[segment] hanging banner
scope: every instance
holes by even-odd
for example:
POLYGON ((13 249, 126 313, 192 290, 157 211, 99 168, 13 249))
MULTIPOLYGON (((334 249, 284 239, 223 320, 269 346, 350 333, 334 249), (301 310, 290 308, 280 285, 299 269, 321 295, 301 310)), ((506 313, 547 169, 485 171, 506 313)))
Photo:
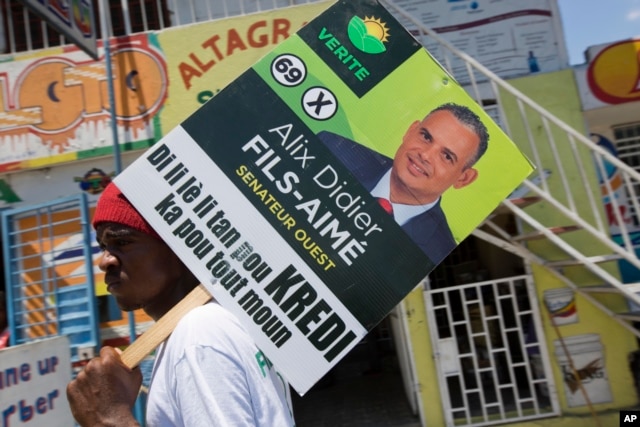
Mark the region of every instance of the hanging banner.
POLYGON ((92 1, 86 0, 49 1, 45 2, 41 0, 21 0, 28 8, 38 15, 61 34, 95 60, 99 59, 97 47, 97 33, 95 23, 95 15, 92 1))
POLYGON ((233 311, 244 324, 262 350, 302 395, 373 328, 533 170, 531 165, 504 133, 398 22, 376 0, 338 1, 273 50, 179 125, 114 180, 119 187, 220 303, 233 311))

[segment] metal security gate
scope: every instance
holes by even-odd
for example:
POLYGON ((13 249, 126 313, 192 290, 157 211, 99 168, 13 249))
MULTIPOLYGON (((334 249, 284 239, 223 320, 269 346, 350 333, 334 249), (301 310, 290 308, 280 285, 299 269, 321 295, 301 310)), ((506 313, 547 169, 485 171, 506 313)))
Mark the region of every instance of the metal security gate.
POLYGON ((494 281, 488 281, 434 290, 428 290, 424 293, 434 349, 447 426, 480 426, 545 417, 557 414, 559 409, 544 341, 539 339, 543 334, 531 276, 518 276, 494 281))
POLYGON ((1 213, 3 250, 11 343, 15 345, 58 335, 66 335, 70 338, 72 362, 92 355, 99 342, 91 242, 87 202, 85 194, 74 196, 39 205, 6 210, 1 213))

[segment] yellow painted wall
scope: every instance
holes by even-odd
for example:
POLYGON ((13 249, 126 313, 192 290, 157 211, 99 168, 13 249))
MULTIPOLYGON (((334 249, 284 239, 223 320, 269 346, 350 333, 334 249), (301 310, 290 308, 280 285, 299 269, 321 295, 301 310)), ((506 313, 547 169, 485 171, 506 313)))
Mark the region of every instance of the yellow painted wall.
POLYGON ((446 424, 442 410, 442 402, 433 353, 433 349, 430 337, 422 288, 418 287, 411 292, 404 300, 409 331, 415 363, 415 368, 418 384, 420 404, 424 411, 424 417, 427 426, 442 426, 446 424))
POLYGON ((331 5, 333 0, 305 5, 273 10, 260 13, 172 28, 158 32, 158 40, 166 57, 170 91, 170 95, 161 114, 163 133, 175 127, 205 102, 216 94, 277 45, 331 5))
MULTIPOLYGON (((618 408, 637 404, 638 400, 628 366, 628 354, 638 348, 634 335, 621 326, 608 315, 577 294, 576 299, 579 323, 557 327, 562 338, 591 333, 599 334, 603 345, 605 362, 613 399, 612 403, 595 405, 598 411, 610 408, 618 408)), ((578 92, 573 70, 567 70, 509 81, 509 83, 573 128, 587 135, 578 92)), ((582 231, 562 236, 573 246, 586 251, 588 255, 606 253, 604 247, 582 231)), ((542 301, 543 290, 564 287, 562 283, 542 267, 533 266, 532 270, 539 300, 542 301)), ((555 356, 551 355, 551 360, 561 405, 563 412, 581 413, 588 412, 588 407, 568 408, 561 375, 555 356)), ((568 258, 552 244, 543 239, 529 243, 529 247, 546 258, 551 254, 559 259, 568 258)), ((580 179, 575 168, 574 173, 568 177, 572 190, 577 190, 576 207, 581 213, 591 209, 586 196, 580 196, 582 191, 580 179)), ((595 284, 603 282, 578 268, 566 267, 564 273, 579 285, 595 284)), ((546 208, 542 203, 527 209, 537 209, 536 218, 548 219, 550 224, 565 225, 568 221, 555 213, 555 209, 546 208)), ((553 353, 554 346, 553 341, 558 338, 546 312, 545 306, 540 304, 548 350, 553 353)), ((594 164, 588 149, 581 152, 588 175, 593 184, 592 188, 598 188, 594 164)), ((626 303, 622 298, 614 295, 600 297, 609 306, 624 311, 626 303)), ((617 265, 614 261, 604 266, 614 276, 619 277, 617 265)), ((528 148, 519 144, 521 134, 517 129, 513 129, 514 140, 525 152, 528 148)), ((559 181, 551 179, 552 185, 560 185, 559 181)), ((552 156, 550 152, 542 152, 542 156, 552 156)), ((570 148, 560 146, 561 153, 570 148)), ((515 111, 506 104, 506 111, 515 111)), ((560 159, 567 159, 571 157, 561 155, 560 159)), ((599 200, 600 195, 596 193, 595 198, 599 200)), ((604 219, 604 209, 600 210, 604 219)))

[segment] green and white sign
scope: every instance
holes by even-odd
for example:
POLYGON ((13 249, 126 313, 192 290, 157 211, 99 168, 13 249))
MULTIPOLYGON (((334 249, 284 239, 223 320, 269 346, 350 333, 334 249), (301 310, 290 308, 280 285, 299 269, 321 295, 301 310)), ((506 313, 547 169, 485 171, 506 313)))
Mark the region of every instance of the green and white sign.
POLYGON ((276 48, 178 126, 115 179, 120 188, 215 297, 241 319, 262 350, 302 395, 318 380, 423 279, 465 237, 533 170, 529 162, 484 112, 387 11, 374 0, 339 1, 276 48), (391 200, 386 206, 377 200, 380 195, 391 200))

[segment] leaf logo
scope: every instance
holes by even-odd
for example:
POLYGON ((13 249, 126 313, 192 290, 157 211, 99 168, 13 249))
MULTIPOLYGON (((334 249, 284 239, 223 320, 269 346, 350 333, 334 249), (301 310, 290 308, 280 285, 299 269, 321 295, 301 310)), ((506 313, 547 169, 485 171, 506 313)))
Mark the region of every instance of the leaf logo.
POLYGON ((389 35, 389 29, 384 22, 377 18, 373 17, 365 17, 364 19, 354 16, 350 21, 348 27, 348 35, 350 40, 355 47, 363 52, 370 54, 377 54, 385 52, 386 48, 384 44, 388 41, 389 35))

